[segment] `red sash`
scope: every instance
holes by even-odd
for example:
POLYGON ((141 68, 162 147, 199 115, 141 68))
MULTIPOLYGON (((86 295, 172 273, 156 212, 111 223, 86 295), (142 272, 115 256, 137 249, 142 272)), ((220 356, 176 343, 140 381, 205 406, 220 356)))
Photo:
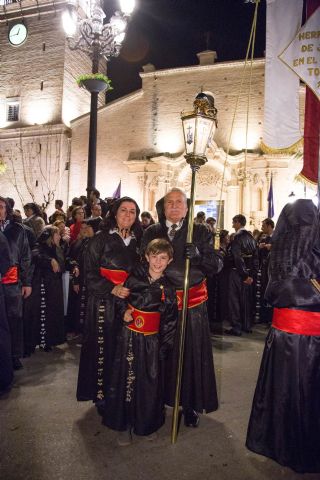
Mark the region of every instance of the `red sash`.
MULTIPOLYGON (((206 280, 204 280, 198 285, 189 288, 188 295, 188 309, 199 305, 205 302, 208 298, 206 280)), ((177 290, 176 293, 177 298, 178 310, 182 310, 183 304, 183 290, 177 290)))
POLYGON ((18 282, 18 270, 17 266, 11 266, 2 278, 1 281, 2 284, 13 284, 18 282))
POLYGON ((129 275, 126 271, 122 270, 113 270, 101 267, 100 268, 100 275, 102 276, 113 283, 113 284, 118 285, 124 283, 126 279, 127 279, 129 275))
POLYGON ((274 308, 273 314, 272 327, 290 333, 304 335, 316 336, 320 336, 320 312, 314 312, 301 310, 297 310, 285 308, 274 308))
POLYGON ((160 312, 148 312, 139 310, 135 308, 129 304, 128 307, 133 308, 133 312, 131 314, 134 320, 134 321, 127 326, 127 328, 133 331, 146 335, 150 335, 155 334, 159 332, 160 318, 160 312))

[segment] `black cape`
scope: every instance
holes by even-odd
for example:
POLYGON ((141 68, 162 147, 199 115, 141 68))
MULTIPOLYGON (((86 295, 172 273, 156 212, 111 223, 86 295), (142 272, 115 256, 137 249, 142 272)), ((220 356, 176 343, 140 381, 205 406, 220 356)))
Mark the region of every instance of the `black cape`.
POLYGON ((104 391, 110 379, 110 373, 115 351, 115 342, 119 327, 115 320, 116 312, 116 298, 111 292, 115 284, 100 275, 100 267, 116 270, 123 270, 130 273, 139 258, 137 250, 137 242, 135 238, 131 239, 130 243, 127 247, 121 237, 116 233, 111 234, 103 229, 95 235, 89 242, 86 249, 84 262, 85 268, 85 282, 87 290, 87 309, 83 331, 83 342, 81 350, 77 390, 77 397, 79 401, 91 400, 96 401, 104 399, 104 391))
POLYGON ((64 312, 62 282, 62 273, 65 268, 64 258, 59 253, 56 246, 49 247, 46 243, 40 243, 35 246, 33 250, 34 274, 32 285, 32 293, 30 299, 28 325, 24 326, 28 331, 28 348, 32 351, 37 344, 44 348, 58 345, 64 343, 65 339, 64 312), (54 259, 60 264, 61 271, 56 273, 52 271, 51 260, 54 259))
MULTIPOLYGON (((218 403, 213 358, 206 301, 205 302, 188 310, 186 330, 184 363, 181 390, 181 402, 184 408, 191 408, 199 412, 210 412, 217 409, 218 403)), ((191 261, 190 274, 190 286, 199 285, 209 275, 217 274, 222 268, 223 264, 221 257, 214 251, 212 233, 203 225, 194 225, 193 242, 200 252, 200 258, 191 261)), ((177 231, 172 242, 174 253, 173 260, 166 270, 166 274, 172 284, 178 289, 183 289, 183 283, 185 267, 184 247, 186 242, 187 232, 187 223, 185 218, 181 229, 177 231)), ((173 350, 166 363, 166 379, 165 392, 166 402, 169 406, 174 404, 178 356, 179 332, 178 328, 173 350)), ((142 241, 141 250, 143 254, 148 243, 155 238, 164 238, 168 240, 168 227, 166 226, 162 199, 157 204, 158 216, 161 222, 150 226, 145 230, 142 241)))
MULTIPOLYGON (((267 336, 249 422, 246 444, 250 450, 269 457, 281 464, 287 466, 300 473, 320 473, 320 336, 288 333, 272 326, 267 336)), ((311 200, 299 200, 294 204, 285 206, 279 218, 273 238, 273 244, 270 257, 270 277, 266 293, 266 297, 273 307, 280 309, 284 308, 305 310, 305 322, 308 322, 308 311, 320 311, 320 292, 313 286, 311 279, 320 279, 319 214, 311 200)))
MULTIPOLYGON (((7 319, 5 301, 2 284, 0 280, 0 393, 8 388, 12 382, 13 378, 13 371, 11 353, 11 338, 7 319)), ((12 263, 9 246, 6 238, 0 230, 0 273, 2 277, 8 270, 12 263)))
POLYGON ((129 303, 140 310, 161 313, 160 330, 158 334, 146 335, 130 330, 122 320, 126 305, 121 310, 118 320, 123 325, 119 333, 115 358, 113 364, 111 382, 106 397, 106 407, 103 422, 106 426, 119 431, 123 431, 131 427, 136 435, 148 435, 159 429, 163 424, 165 420, 162 371, 162 359, 173 343, 177 319, 177 308, 174 288, 170 286, 165 276, 151 284, 146 274, 139 276, 130 276, 125 284, 130 290, 129 303))

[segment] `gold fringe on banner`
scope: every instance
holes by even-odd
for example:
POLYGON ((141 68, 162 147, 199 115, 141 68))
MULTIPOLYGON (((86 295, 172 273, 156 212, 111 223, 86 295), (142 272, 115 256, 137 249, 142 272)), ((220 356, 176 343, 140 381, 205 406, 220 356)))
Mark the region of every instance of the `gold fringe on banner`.
POLYGON ((317 186, 317 182, 312 181, 300 173, 295 177, 295 181, 298 181, 311 186, 313 187, 317 186))
POLYGON ((312 284, 317 290, 320 294, 320 285, 318 281, 319 280, 314 279, 310 279, 310 280, 312 284))
POLYGON ((290 155, 298 152, 299 150, 303 145, 303 138, 301 138, 291 146, 283 148, 276 148, 270 147, 267 145, 262 141, 260 143, 260 147, 263 153, 270 154, 286 154, 290 155))

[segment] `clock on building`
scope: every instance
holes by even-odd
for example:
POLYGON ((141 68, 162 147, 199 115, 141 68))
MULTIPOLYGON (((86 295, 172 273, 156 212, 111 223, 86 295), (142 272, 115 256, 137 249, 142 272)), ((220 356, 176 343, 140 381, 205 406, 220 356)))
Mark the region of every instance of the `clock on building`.
POLYGON ((10 28, 9 31, 8 37, 11 44, 15 46, 21 45, 26 40, 28 33, 26 26, 22 23, 17 23, 10 28))

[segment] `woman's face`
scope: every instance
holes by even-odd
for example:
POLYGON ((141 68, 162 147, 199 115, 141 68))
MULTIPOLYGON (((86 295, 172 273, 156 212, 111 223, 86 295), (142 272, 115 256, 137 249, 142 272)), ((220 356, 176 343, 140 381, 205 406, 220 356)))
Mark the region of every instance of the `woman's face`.
POLYGON ((25 208, 24 211, 27 218, 28 218, 33 215, 33 210, 30 208, 25 208))
POLYGON ((59 227, 58 225, 60 235, 62 235, 64 233, 65 229, 65 223, 63 222, 59 224, 59 227))
POLYGON ((53 244, 57 246, 59 246, 60 240, 61 236, 60 238, 60 233, 56 232, 53 235, 53 244))
POLYGON ((136 207, 135 203, 128 201, 123 201, 117 211, 116 216, 117 226, 118 224, 119 229, 130 229, 135 221, 136 217, 136 207))
POLYGON ((76 222, 80 222, 84 220, 84 210, 82 209, 80 209, 76 212, 75 216, 76 222))

